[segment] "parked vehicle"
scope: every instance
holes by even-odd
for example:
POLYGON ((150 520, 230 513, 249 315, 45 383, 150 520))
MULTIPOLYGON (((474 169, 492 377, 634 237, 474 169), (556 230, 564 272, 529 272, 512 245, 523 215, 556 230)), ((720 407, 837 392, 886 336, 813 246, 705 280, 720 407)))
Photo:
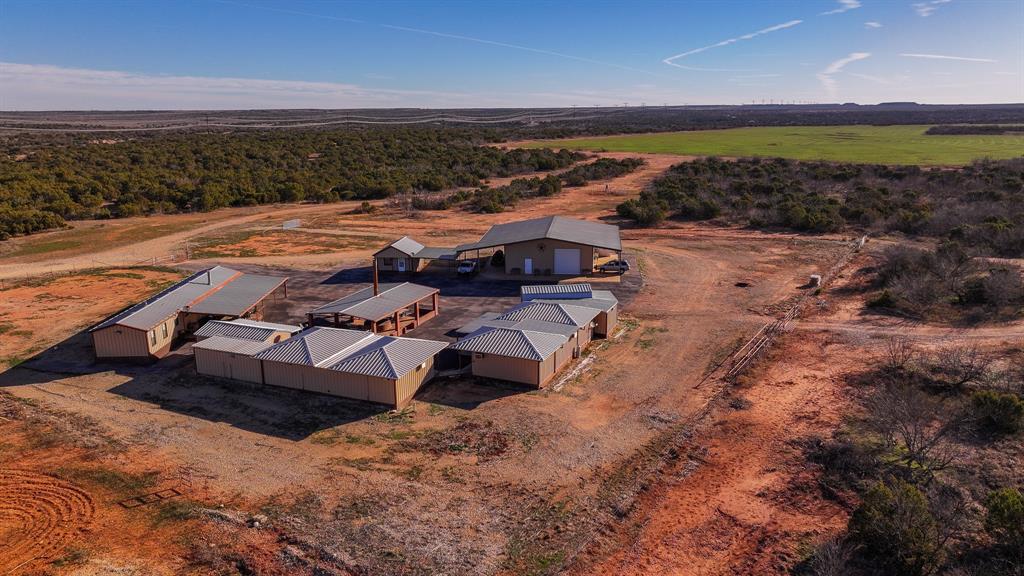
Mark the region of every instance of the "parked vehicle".
POLYGON ((457 270, 457 274, 467 276, 476 274, 478 270, 478 264, 476 260, 462 260, 458 265, 457 270))
POLYGON ((612 260, 599 266, 598 270, 603 273, 617 273, 622 274, 631 269, 630 266, 626 260, 612 260))

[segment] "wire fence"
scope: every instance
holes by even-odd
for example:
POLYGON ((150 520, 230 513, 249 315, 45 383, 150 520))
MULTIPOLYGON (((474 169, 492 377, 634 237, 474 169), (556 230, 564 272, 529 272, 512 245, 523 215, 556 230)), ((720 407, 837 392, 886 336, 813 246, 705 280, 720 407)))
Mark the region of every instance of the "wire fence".
MULTIPOLYGON (((732 362, 724 377, 728 380, 734 380, 745 372, 760 358, 765 354, 775 340, 802 311, 804 307, 816 294, 818 290, 809 291, 799 298, 783 317, 767 323, 759 329, 757 333, 732 355, 732 362)), ((819 290, 824 288, 844 269, 863 246, 868 238, 864 236, 851 243, 850 247, 821 277, 819 284, 819 290)))

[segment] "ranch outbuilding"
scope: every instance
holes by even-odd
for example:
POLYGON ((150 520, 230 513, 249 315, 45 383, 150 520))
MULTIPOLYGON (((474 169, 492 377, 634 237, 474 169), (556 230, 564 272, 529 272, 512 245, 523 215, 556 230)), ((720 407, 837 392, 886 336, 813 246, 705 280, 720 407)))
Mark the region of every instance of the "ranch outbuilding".
POLYGON ((622 250, 619 227, 612 225, 557 216, 549 216, 540 218, 494 225, 479 241, 458 246, 456 250, 461 257, 476 257, 483 251, 504 248, 504 272, 511 275, 574 276, 591 274, 600 261, 620 257, 622 250))
POLYGON ((196 273, 153 296, 118 313, 90 329, 96 358, 125 359, 156 359, 166 355, 178 337, 192 333, 207 321, 241 318, 262 319, 266 299, 287 297, 287 278, 243 273, 226 267, 216 266, 196 273))

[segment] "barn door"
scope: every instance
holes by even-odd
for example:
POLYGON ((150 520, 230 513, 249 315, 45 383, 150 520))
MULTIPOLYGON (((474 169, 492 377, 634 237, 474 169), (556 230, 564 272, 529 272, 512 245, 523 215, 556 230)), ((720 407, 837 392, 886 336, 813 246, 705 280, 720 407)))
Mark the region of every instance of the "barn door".
POLYGON ((558 275, 578 275, 581 271, 581 251, 578 249, 554 249, 554 273, 558 275))

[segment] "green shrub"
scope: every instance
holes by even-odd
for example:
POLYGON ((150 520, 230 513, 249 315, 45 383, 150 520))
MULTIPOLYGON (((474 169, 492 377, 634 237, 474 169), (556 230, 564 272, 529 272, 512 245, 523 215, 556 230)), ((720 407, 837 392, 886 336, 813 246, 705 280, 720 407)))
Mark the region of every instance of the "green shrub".
POLYGON ((1024 423, 1024 402, 1014 394, 991 391, 978 391, 973 393, 971 397, 972 411, 979 424, 989 431, 1004 434, 1012 434, 1020 431, 1024 423))
POLYGON ((930 511, 925 495, 913 485, 896 479, 889 485, 879 483, 865 494, 861 504, 851 517, 849 524, 849 533, 853 542, 860 545, 864 554, 888 574, 914 576, 925 574, 941 562, 943 554, 938 524, 930 511))
POLYGON ((878 308, 890 308, 895 306, 896 302, 890 291, 885 288, 877 297, 870 299, 867 303, 867 307, 878 308))
POLYGON ((985 529, 999 544, 1004 547, 1012 554, 1018 557, 1024 557, 1024 495, 1015 489, 1005 488, 990 493, 985 502, 986 510, 985 529))

